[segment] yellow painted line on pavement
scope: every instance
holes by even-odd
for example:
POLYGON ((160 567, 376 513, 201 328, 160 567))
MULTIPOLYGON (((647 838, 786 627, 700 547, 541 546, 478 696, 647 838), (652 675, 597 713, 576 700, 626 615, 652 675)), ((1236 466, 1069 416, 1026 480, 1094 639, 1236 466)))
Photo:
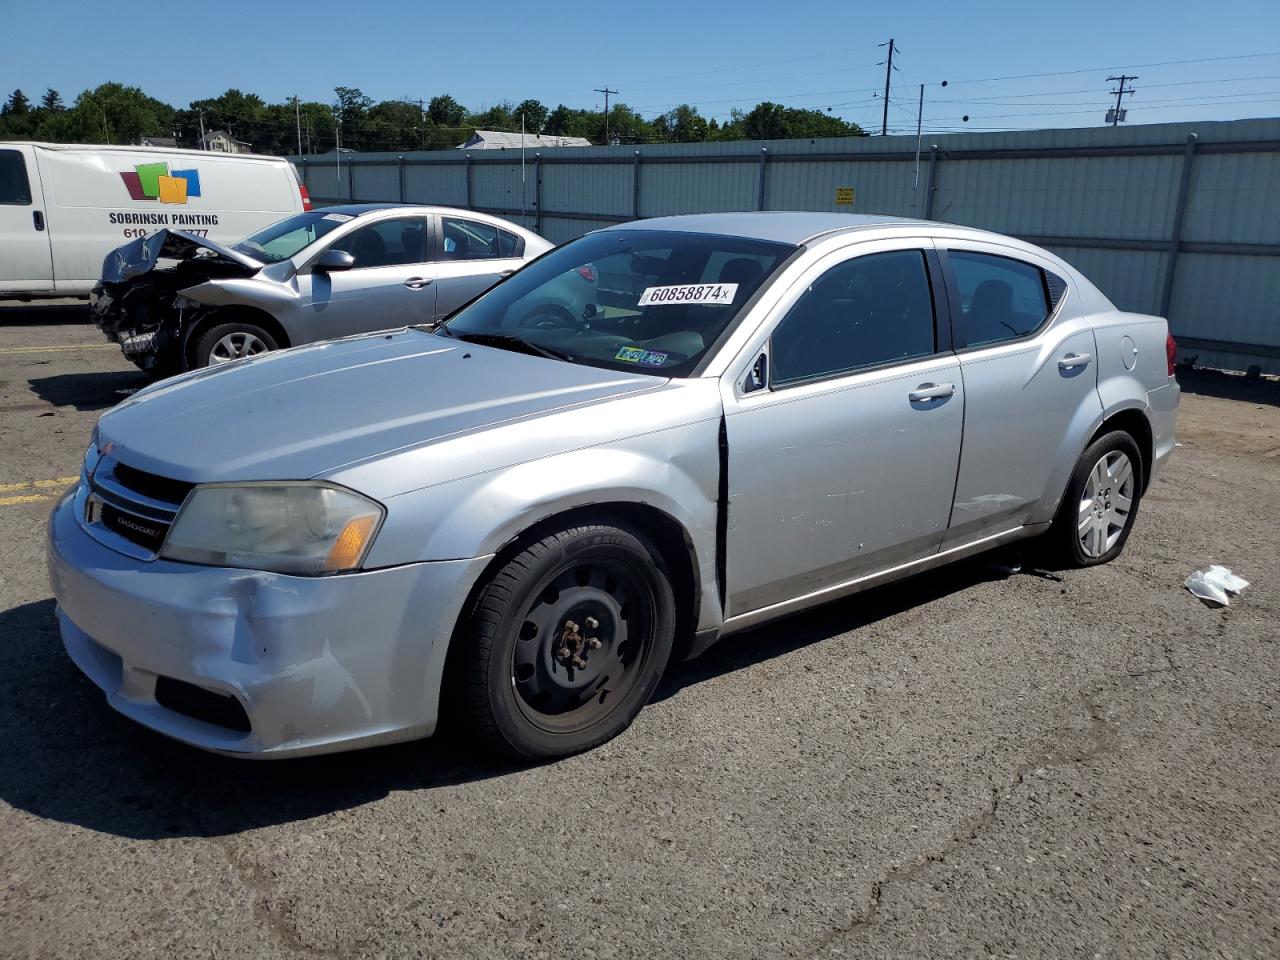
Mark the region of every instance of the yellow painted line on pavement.
POLYGON ((4 348, 0 347, 0 355, 18 355, 43 352, 70 352, 82 350, 103 349, 119 349, 118 345, 110 343, 95 343, 93 344, 65 345, 33 346, 27 346, 4 348))
POLYGON ((0 494, 14 494, 9 496, 0 496, 0 506, 16 505, 41 501, 51 499, 64 489, 77 481, 77 476, 52 479, 0 484, 0 494))

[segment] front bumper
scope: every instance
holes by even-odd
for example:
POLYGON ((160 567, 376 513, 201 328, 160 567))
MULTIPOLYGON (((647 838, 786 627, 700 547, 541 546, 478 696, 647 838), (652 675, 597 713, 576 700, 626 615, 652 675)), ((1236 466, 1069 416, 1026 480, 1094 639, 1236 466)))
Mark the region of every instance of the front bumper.
POLYGON ((191 745, 231 755, 280 756, 328 752, 427 736, 434 732, 446 648, 466 596, 489 558, 412 564, 347 575, 311 578, 126 557, 91 538, 74 517, 74 489, 57 505, 49 520, 48 563, 64 645, 75 664, 106 693, 110 706, 150 728, 191 745), (248 732, 202 719, 157 702, 157 684, 175 681, 236 699, 247 719, 248 732))

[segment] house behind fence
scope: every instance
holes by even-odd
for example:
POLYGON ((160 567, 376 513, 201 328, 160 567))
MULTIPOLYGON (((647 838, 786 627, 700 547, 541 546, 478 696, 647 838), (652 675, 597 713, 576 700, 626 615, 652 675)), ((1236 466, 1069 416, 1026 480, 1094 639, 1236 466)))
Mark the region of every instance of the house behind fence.
POLYGON ((546 148, 527 141, 525 148, 382 154, 295 157, 316 203, 386 201, 443 204, 506 216, 559 243, 610 224, 646 217, 695 212, 784 209, 827 210, 920 217, 990 229, 1043 245, 1076 265, 1122 309, 1168 316, 1183 359, 1197 358, 1204 365, 1280 373, 1280 119, 931 136, 922 141, 918 162, 916 137, 889 137, 597 147, 546 148))

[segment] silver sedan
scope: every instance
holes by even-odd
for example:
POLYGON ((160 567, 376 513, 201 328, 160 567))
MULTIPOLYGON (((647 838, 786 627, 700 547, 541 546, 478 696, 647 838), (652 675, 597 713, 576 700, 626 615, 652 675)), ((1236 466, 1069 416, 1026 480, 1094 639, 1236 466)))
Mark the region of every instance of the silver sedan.
MULTIPOLYGON (((228 248, 191 233, 165 229, 120 247, 106 258, 102 278, 91 299, 94 320, 141 368, 165 374, 232 360, 275 349, 379 329, 436 322, 553 245, 511 222, 483 214, 449 208, 359 203, 304 212, 271 225, 228 248)), ((594 297, 594 289, 580 279, 573 291, 582 306, 594 297)))
POLYGON ((679 216, 604 229, 559 248, 495 286, 434 333, 416 328, 314 345, 182 375, 139 392, 100 418, 79 480, 50 517, 49 565, 65 649, 119 711, 183 742, 229 754, 278 756, 336 750, 430 735, 445 712, 460 730, 501 751, 538 759, 584 750, 621 732, 652 695, 666 666, 759 623, 1006 544, 1033 539, 1049 563, 1083 567, 1117 558, 1132 530, 1142 497, 1172 451, 1179 394, 1165 319, 1122 312, 1069 263, 1028 243, 976 230, 919 221, 803 213, 679 216), (595 299, 579 304, 573 278, 592 280, 595 299))

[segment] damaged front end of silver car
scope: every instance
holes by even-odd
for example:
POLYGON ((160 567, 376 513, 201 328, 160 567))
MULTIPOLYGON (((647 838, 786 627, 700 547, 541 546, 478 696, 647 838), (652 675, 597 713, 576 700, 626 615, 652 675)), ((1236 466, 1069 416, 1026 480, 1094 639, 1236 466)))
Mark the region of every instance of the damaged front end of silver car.
POLYGON ((228 248, 183 231, 163 229, 117 248, 105 258, 100 283, 91 291, 90 310, 93 321, 110 340, 119 344, 125 357, 143 370, 165 376, 185 369, 184 345, 192 328, 211 308, 185 296, 182 292, 213 280, 248 277, 260 270, 264 264, 228 248))

